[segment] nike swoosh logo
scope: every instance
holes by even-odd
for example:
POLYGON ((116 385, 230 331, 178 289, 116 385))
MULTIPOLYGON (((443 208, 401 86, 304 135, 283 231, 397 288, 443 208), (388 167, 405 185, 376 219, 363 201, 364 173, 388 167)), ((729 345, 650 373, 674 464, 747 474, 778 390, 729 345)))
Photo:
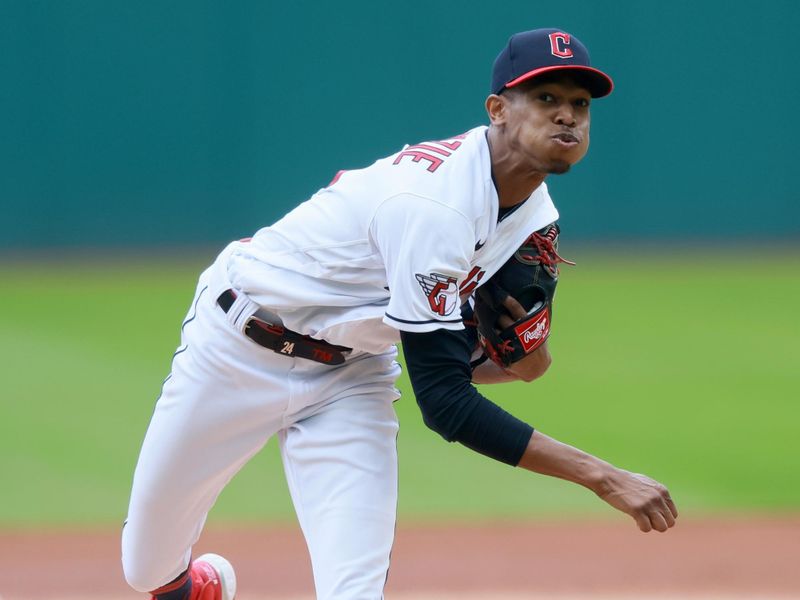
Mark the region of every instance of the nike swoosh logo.
POLYGON ((481 249, 485 244, 487 242, 482 242, 479 240, 475 245, 474 250, 477 251, 481 249))

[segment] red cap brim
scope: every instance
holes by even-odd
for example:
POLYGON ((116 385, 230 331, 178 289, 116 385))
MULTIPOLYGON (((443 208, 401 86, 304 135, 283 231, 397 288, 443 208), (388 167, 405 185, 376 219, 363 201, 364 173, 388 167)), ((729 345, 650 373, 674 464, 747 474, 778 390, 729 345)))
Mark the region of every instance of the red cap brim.
POLYGON ((552 66, 542 67, 528 72, 506 83, 505 87, 510 88, 543 74, 548 72, 552 72, 562 70, 578 70, 588 75, 587 80, 589 84, 588 88, 592 97, 596 98, 606 96, 610 94, 614 87, 613 80, 607 75, 601 71, 592 67, 580 65, 556 65, 552 66))

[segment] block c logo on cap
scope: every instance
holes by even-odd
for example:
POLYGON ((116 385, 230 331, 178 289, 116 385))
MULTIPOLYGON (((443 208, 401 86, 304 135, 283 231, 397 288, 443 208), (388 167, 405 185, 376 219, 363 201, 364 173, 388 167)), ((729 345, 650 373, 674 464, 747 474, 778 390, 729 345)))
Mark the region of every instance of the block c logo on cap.
POLYGON ((573 51, 569 48, 570 40, 570 35, 562 32, 555 32, 548 35, 549 36, 551 47, 551 54, 560 58, 569 58, 573 56, 573 51))

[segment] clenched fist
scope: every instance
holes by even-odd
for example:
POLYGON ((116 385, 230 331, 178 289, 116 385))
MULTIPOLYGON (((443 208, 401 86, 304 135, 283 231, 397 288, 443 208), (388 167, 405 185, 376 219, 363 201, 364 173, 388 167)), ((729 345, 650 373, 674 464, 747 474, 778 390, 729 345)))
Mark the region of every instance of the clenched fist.
POLYGON ((678 515, 677 509, 666 487, 654 480, 644 475, 619 469, 615 469, 603 482, 596 491, 597 495, 615 508, 633 517, 636 521, 641 531, 648 532, 652 529, 662 532, 675 525, 675 520, 678 515))

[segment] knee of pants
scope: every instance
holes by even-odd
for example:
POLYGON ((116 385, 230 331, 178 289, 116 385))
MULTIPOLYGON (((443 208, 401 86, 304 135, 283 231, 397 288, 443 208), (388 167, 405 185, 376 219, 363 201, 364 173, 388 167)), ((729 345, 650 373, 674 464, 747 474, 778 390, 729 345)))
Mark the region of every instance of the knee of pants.
POLYGON ((123 555, 122 564, 124 576, 126 581, 130 587, 139 592, 148 593, 159 588, 176 578, 169 575, 171 574, 164 572, 163 564, 159 570, 157 565, 150 564, 148 560, 136 560, 123 555))

